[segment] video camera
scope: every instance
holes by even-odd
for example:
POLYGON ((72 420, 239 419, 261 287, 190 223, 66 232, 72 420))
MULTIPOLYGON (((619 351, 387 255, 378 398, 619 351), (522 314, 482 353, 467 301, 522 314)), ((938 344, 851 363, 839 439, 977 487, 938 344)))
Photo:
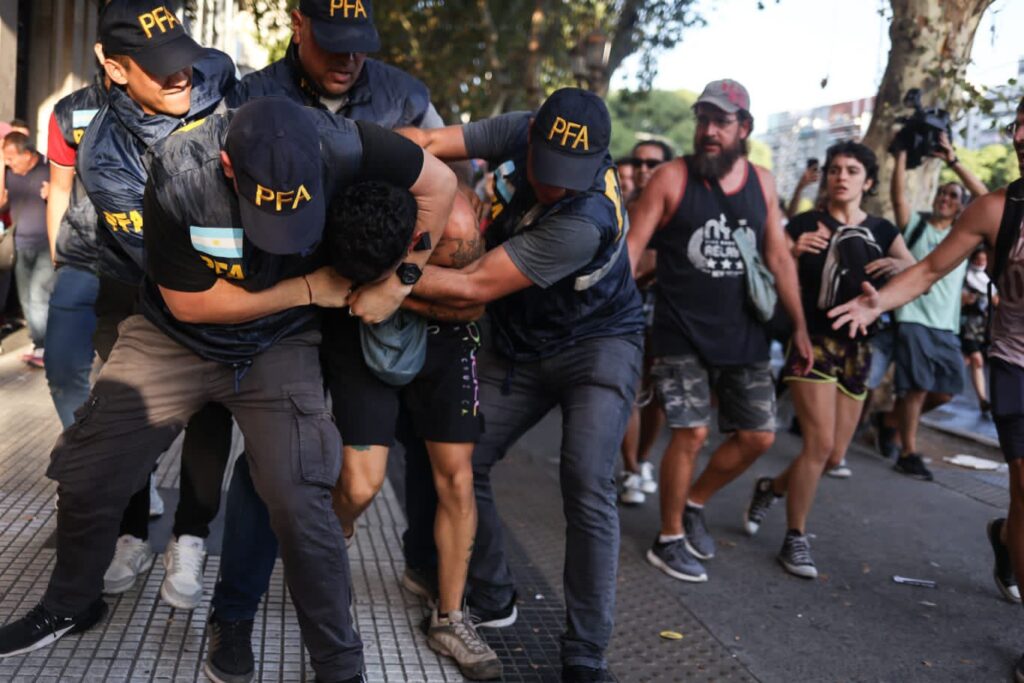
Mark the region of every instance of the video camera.
POLYGON ((889 147, 889 152, 894 154, 904 149, 907 153, 906 169, 913 169, 921 165, 922 161, 938 148, 940 134, 944 132, 951 141, 952 137, 949 112, 939 108, 924 108, 921 103, 921 91, 915 88, 908 91, 903 101, 904 105, 914 110, 912 115, 898 118, 897 121, 905 125, 897 134, 889 147))

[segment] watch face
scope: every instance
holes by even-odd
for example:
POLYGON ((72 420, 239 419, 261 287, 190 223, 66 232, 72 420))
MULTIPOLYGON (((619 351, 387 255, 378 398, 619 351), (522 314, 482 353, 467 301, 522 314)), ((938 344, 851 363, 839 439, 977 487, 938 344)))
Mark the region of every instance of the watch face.
POLYGON ((417 283, 421 275, 421 270, 416 264, 404 263, 397 268, 396 272, 401 282, 406 285, 413 285, 417 283))

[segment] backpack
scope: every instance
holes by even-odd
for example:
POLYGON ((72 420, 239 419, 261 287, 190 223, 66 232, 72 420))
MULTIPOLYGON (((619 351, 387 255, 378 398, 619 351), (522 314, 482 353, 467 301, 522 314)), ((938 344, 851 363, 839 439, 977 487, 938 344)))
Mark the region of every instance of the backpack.
POLYGON ((867 264, 884 256, 883 252, 870 228, 877 219, 869 216, 863 225, 842 225, 830 215, 824 212, 819 212, 819 219, 834 231, 827 253, 818 298, 818 308, 826 311, 855 298, 862 293, 862 283, 872 280, 864 270, 867 264))

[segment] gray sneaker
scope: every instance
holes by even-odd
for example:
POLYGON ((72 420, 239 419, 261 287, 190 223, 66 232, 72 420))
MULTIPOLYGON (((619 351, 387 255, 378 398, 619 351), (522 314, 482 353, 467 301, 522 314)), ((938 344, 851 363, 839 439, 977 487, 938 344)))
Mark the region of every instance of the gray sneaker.
POLYGON ((454 659, 462 675, 471 680, 492 680, 501 678, 503 671, 502 663, 495 652, 480 636, 463 611, 451 611, 445 619, 439 616, 437 608, 432 611, 427 637, 428 646, 437 653, 454 659))
POLYGON ((702 509, 687 505, 684 510, 683 521, 685 536, 684 540, 689 551, 700 560, 709 560, 714 558, 716 548, 714 540, 707 528, 702 509))
POLYGON ((670 576, 677 579, 690 582, 706 582, 708 577, 704 567, 688 549, 684 539, 661 544, 657 539, 646 555, 648 562, 670 576))
POLYGON ((768 477, 762 477, 756 481, 753 496, 744 516, 744 528, 748 536, 756 535, 769 510, 779 498, 772 490, 772 479, 768 477))
POLYGON ((786 535, 782 548, 777 558, 780 563, 789 573, 802 578, 813 579, 817 578, 818 573, 810 553, 810 545, 806 536, 790 529, 786 535))

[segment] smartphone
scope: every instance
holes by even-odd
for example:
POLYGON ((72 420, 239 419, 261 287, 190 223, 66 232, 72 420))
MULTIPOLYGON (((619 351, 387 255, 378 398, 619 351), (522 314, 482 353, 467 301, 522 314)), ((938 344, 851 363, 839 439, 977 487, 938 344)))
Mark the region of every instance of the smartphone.
POLYGON ((807 169, 815 169, 819 167, 819 160, 816 158, 808 158, 806 165, 807 169))

